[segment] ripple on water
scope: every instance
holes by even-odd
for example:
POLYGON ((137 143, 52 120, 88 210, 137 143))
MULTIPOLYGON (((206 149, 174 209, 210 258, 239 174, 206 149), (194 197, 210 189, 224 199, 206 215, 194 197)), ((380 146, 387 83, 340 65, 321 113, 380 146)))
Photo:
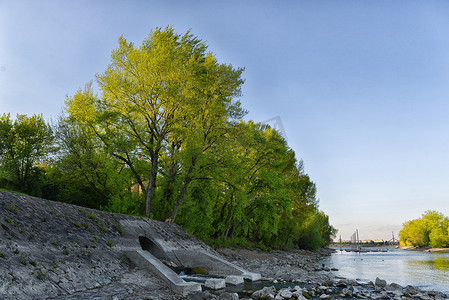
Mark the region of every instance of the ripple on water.
POLYGON ((330 256, 322 259, 319 263, 323 263, 328 267, 336 268, 340 271, 334 272, 336 275, 351 279, 358 279, 368 281, 374 281, 376 277, 383 279, 390 283, 394 282, 403 286, 412 285, 427 290, 435 290, 447 293, 449 292, 449 253, 433 253, 414 251, 410 251, 395 249, 385 252, 371 252, 363 253, 338 251, 330 256))

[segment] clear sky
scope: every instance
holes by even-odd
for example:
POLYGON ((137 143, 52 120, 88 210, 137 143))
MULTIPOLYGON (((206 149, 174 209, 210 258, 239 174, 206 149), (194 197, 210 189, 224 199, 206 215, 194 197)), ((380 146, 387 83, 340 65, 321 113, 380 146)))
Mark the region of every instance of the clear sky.
POLYGON ((152 29, 172 25, 177 32, 182 33, 191 28, 193 34, 204 40, 221 63, 230 63, 235 67, 246 67, 242 103, 249 112, 246 118, 261 121, 276 118, 282 122, 289 145, 304 162, 306 171, 317 185, 320 206, 345 240, 358 228, 362 239, 390 239, 392 230, 397 235, 404 221, 420 217, 425 210, 437 210, 448 216, 449 210, 449 1, 365 1, 361 0, 323 1, 109 1, 16 1, 0 0, 0 113, 41 114, 48 120, 55 119, 61 112, 66 95, 72 95, 105 69, 121 35, 139 45, 152 29))

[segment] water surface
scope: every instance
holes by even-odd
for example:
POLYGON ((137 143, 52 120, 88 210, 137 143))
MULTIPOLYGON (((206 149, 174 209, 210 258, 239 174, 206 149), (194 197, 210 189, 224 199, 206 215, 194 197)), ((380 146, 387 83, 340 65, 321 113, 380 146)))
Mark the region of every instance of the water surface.
POLYGON ((374 281, 378 277, 385 280, 389 283, 393 282, 403 286, 412 285, 425 290, 435 290, 449 293, 449 253, 431 253, 416 251, 410 251, 394 249, 384 252, 371 252, 363 253, 339 251, 320 261, 323 264, 327 267, 340 269, 333 274, 351 279, 357 279, 363 281, 374 281))

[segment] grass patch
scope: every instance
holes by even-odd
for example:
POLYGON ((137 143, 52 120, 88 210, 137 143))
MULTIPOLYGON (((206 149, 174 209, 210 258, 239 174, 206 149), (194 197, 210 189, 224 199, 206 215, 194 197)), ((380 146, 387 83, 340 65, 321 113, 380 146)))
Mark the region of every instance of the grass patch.
POLYGON ((46 277, 44 273, 39 269, 38 271, 37 269, 37 279, 41 280, 45 280, 46 277))
POLYGON ((13 190, 6 189, 2 188, 0 188, 0 191, 3 191, 13 193, 22 195, 26 196, 30 196, 28 194, 21 192, 13 190))
POLYGON ((122 237, 124 236, 124 232, 120 224, 121 223, 117 223, 115 226, 115 227, 122 237))
POLYGON ((5 256, 4 253, 0 252, 0 258, 3 258, 4 260, 5 256))
POLYGON ((18 212, 18 207, 13 204, 8 203, 5 208, 7 210, 15 214, 18 212))
POLYGON ((13 224, 14 221, 12 221, 14 220, 8 217, 5 217, 4 220, 9 223, 12 224, 13 224))
POLYGON ((86 216, 90 219, 95 219, 96 217, 96 215, 92 212, 91 212, 86 216))

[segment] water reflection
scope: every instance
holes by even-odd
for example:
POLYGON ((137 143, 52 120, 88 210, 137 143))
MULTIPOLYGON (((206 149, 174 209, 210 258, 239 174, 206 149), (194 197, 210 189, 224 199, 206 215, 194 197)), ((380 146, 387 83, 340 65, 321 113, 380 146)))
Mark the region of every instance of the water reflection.
POLYGON ((433 255, 432 254, 430 259, 420 260, 410 260, 406 262, 409 264, 413 269, 413 267, 428 268, 437 270, 442 271, 449 271, 449 258, 446 256, 440 256, 437 254, 433 255))

